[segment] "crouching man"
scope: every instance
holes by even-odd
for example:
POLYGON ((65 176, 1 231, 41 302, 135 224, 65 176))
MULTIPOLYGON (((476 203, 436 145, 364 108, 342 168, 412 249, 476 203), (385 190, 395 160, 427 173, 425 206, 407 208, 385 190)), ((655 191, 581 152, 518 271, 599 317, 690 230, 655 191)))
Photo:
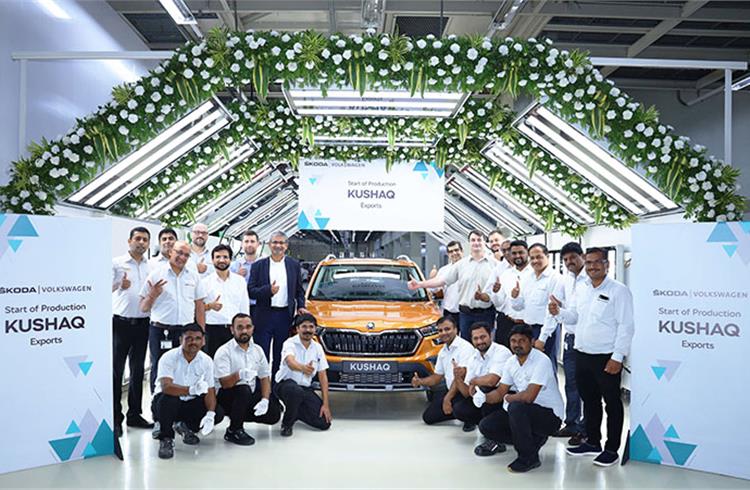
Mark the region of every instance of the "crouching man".
POLYGON ((317 327, 317 321, 314 316, 308 313, 302 313, 294 319, 293 325, 297 330, 298 334, 286 340, 282 346, 280 370, 276 373, 274 392, 285 405, 285 410, 281 427, 281 435, 286 437, 291 436, 294 423, 299 420, 310 426, 323 430, 330 428, 332 418, 329 403, 327 370, 329 366, 322 348, 313 338, 317 327), (322 399, 316 394, 311 385, 316 373, 320 384, 322 399))
POLYGON ((218 395, 218 403, 230 417, 230 424, 224 436, 226 441, 245 446, 253 445, 256 440, 243 429, 244 421, 272 425, 280 421, 281 407, 276 397, 271 395, 271 370, 262 348, 252 341, 254 326, 249 314, 239 313, 232 318, 230 327, 233 338, 218 348, 214 358, 215 372, 221 386, 218 395))
POLYGON ((160 444, 158 455, 163 459, 173 458, 174 452, 174 436, 175 430, 182 435, 184 444, 195 445, 201 441, 195 433, 200 430, 203 435, 208 435, 223 418, 223 410, 217 406, 214 384, 214 368, 212 359, 201 350, 205 342, 204 333, 200 326, 194 323, 185 326, 180 339, 181 345, 164 353, 158 364, 155 395, 152 402, 152 409, 160 426, 158 437, 160 444))

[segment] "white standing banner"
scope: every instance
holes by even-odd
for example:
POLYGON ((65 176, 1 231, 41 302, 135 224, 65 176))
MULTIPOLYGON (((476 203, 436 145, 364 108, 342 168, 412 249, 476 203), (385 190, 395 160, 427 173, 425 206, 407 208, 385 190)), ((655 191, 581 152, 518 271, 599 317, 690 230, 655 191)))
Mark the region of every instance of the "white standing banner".
POLYGON ((322 159, 306 159, 299 162, 299 212, 298 227, 302 229, 372 231, 409 231, 442 232, 444 225, 444 171, 432 162, 421 161, 397 163, 387 172, 385 160, 347 162, 322 159))
POLYGON ((100 219, 0 214, 0 307, 2 326, 2 341, 0 345, 0 372, 2 376, 0 419, 4 421, 0 449, 0 473, 113 453, 112 397, 111 282, 111 219, 100 219))
POLYGON ((750 352, 750 222, 653 225, 635 225, 632 231, 633 264, 631 285, 634 297, 636 330, 632 348, 632 383, 630 457, 635 460, 717 473, 750 479, 750 424, 746 421, 750 399, 748 359, 750 352))

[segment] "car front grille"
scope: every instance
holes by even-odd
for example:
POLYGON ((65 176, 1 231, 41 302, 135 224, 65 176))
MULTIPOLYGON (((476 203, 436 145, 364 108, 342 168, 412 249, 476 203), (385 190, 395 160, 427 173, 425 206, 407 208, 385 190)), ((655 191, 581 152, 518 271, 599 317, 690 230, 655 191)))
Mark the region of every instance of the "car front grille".
POLYGON ((393 331, 377 333, 365 333, 347 330, 324 330, 320 335, 320 339, 326 353, 334 355, 351 356, 401 356, 413 354, 417 348, 420 338, 416 331, 393 331))
POLYGON ((391 385, 404 383, 403 373, 395 372, 397 373, 339 373, 339 377, 338 382, 344 384, 361 384, 384 385, 391 385))

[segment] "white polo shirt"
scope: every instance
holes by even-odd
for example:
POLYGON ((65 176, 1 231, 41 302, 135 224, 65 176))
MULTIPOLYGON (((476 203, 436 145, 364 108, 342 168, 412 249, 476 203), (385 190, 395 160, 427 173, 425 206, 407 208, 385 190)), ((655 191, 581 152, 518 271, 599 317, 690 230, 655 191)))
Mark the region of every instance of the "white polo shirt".
POLYGON ((218 296, 222 307, 220 311, 210 310, 206 310, 206 324, 221 325, 227 325, 231 324, 232 318, 238 313, 242 313, 249 314, 249 300, 247 284, 242 276, 230 272, 226 280, 220 278, 217 272, 215 271, 201 279, 203 289, 206 303, 215 302, 218 296))
POLYGON ((450 389, 454 379, 453 368, 453 361, 455 360, 456 364, 461 367, 468 367, 474 352, 474 347, 464 339, 457 335, 450 345, 447 344, 439 351, 435 366, 435 373, 445 376, 446 386, 450 389))
MULTIPOLYGON (((162 392, 160 380, 166 378, 171 378, 174 384, 189 387, 193 385, 201 379, 208 383, 210 389, 214 386, 214 364, 211 358, 206 353, 199 351, 194 359, 189 363, 183 354, 182 345, 170 350, 163 354, 158 363, 157 377, 154 395, 162 392)), ((178 398, 184 401, 188 401, 196 397, 192 395, 183 395, 178 398)))
MULTIPOLYGON (((501 384, 509 386, 518 393, 525 391, 529 384, 534 384, 542 387, 533 403, 553 410, 554 414, 563 421, 564 411, 562 399, 549 358, 542 352, 537 349, 532 348, 523 365, 519 363, 518 357, 514 355, 508 359, 504 367, 501 379, 501 384)), ((507 410, 509 404, 504 401, 502 406, 507 410)))
POLYGON ((287 276, 285 264, 286 257, 283 257, 281 261, 276 262, 273 258, 269 258, 270 267, 269 268, 269 280, 271 285, 275 281, 279 288, 278 292, 271 297, 271 307, 284 307, 288 306, 287 276))
POLYGON ((490 295, 493 303, 499 311, 515 319, 521 319, 523 316, 523 309, 519 310, 514 310, 511 302, 511 291, 515 286, 517 281, 522 282, 531 274, 533 274, 533 270, 528 263, 521 271, 515 267, 509 268, 502 272, 500 277, 501 289, 496 293, 491 292, 494 284, 494 279, 486 284, 486 290, 490 295))
POLYGON ((467 373, 464 381, 468 385, 472 379, 492 373, 502 377, 502 372, 505 364, 509 358, 513 355, 509 349, 503 345, 492 342, 490 347, 484 355, 475 347, 473 355, 467 368, 467 373))
POLYGON ((195 321, 195 301, 204 299, 205 295, 197 273, 191 270, 186 266, 177 276, 171 266, 166 266, 151 271, 140 292, 141 297, 147 297, 149 292, 149 282, 153 285, 162 280, 166 281, 161 293, 153 303, 150 313, 150 321, 170 325, 186 325, 195 321))
POLYGON ((491 306, 491 303, 478 300, 474 297, 477 288, 483 286, 491 275, 497 264, 497 262, 491 254, 487 253, 480 259, 476 260, 470 255, 464 257, 458 261, 449 268, 442 277, 448 287, 456 282, 458 285, 458 305, 473 308, 487 308, 491 306))
POLYGON ((149 258, 149 265, 152 271, 160 267, 169 265, 169 261, 167 257, 161 253, 157 256, 149 258))
MULTIPOLYGON (((459 310, 459 287, 458 283, 454 283, 446 286, 443 289, 442 307, 444 311, 448 311, 456 314, 459 310)), ((439 277, 445 278, 449 269, 456 264, 446 264, 439 269, 437 275, 439 277)))
POLYGON ((280 368, 275 377, 277 383, 287 379, 291 379, 301 386, 309 387, 315 374, 321 371, 328 369, 329 365, 325 356, 322 346, 314 340, 311 341, 309 347, 305 347, 298 334, 285 341, 282 347, 280 368), (288 365, 286 360, 289 355, 293 355, 298 363, 305 365, 311 362, 315 370, 312 375, 307 375, 302 372, 291 369, 288 365))
POLYGON ((139 293, 150 271, 150 267, 148 262, 144 257, 139 263, 128 253, 123 255, 113 258, 112 266, 113 276, 113 288, 117 288, 112 293, 112 310, 114 315, 130 318, 149 318, 149 312, 142 312, 140 308, 140 298, 139 293), (124 290, 120 287, 123 279, 126 273, 128 279, 131 283, 130 287, 124 290))
POLYGON ((560 296, 562 288, 562 276, 548 265, 539 276, 532 270, 530 274, 524 275, 520 283, 520 292, 517 298, 510 298, 511 305, 514 311, 523 312, 519 317, 528 325, 542 325, 539 340, 546 341, 554 332, 558 322, 548 312, 548 307, 551 295, 560 296))
MULTIPOLYGON (((574 298, 576 291, 585 287, 588 277, 584 269, 582 269, 577 275, 570 271, 566 271, 563 277, 563 281, 562 296, 556 296, 556 298, 560 300, 563 308, 570 305, 574 298)), ((566 332, 574 335, 576 324, 564 324, 564 328, 566 332)))
POLYGON ((236 385, 249 385, 253 392, 255 388, 255 378, 270 378, 271 374, 271 370, 262 348, 250 340, 247 350, 243 349, 235 339, 231 339, 217 350, 214 359, 214 369, 217 382, 221 378, 228 376, 245 368, 250 369, 254 374, 251 380, 240 379, 236 385))
POLYGON ((212 262, 211 253, 207 246, 204 248, 203 252, 199 253, 195 252, 191 247, 190 257, 185 267, 190 267, 195 273, 200 275, 203 278, 209 275, 214 272, 214 267, 212 262), (204 273, 198 273, 197 266, 200 262, 204 264, 208 267, 204 273))

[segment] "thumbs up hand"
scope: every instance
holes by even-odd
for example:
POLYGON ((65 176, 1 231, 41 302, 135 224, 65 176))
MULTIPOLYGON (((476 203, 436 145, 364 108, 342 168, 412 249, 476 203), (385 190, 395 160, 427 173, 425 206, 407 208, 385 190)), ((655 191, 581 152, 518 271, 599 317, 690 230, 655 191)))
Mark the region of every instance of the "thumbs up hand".
POLYGON ((279 287, 276 282, 275 280, 274 280, 271 285, 271 294, 274 295, 279 291, 279 287))
POLYGON ((411 383, 414 388, 417 388, 422 386, 420 377, 419 376, 417 372, 414 372, 414 374, 412 378, 411 383))
POLYGON ((223 304, 221 302, 220 304, 220 299, 221 295, 218 295, 215 301, 206 305, 210 310, 219 311, 223 308, 223 304))
POLYGON ((517 279, 515 287, 511 290, 511 297, 515 299, 516 298, 519 296, 520 292, 520 281, 517 279))
POLYGON ((494 293, 497 293, 501 288, 501 284, 499 278, 500 277, 497 277, 493 285, 493 287, 492 289, 494 293))
POLYGON ((197 269, 200 274, 201 274, 205 273, 207 269, 207 265, 203 262, 206 260, 202 258, 200 262, 197 265, 197 269))
POLYGON ((482 295, 481 284, 480 286, 478 283, 477 288, 474 294, 474 299, 482 301, 482 295))
POLYGON ((548 305, 548 309, 549 313, 553 316, 555 316, 559 315, 561 303, 559 299, 557 299, 554 295, 550 295, 550 301, 548 305))
POLYGON ((131 285, 131 281, 127 278, 127 271, 125 271, 120 286, 120 288, 124 290, 129 289, 131 285))

